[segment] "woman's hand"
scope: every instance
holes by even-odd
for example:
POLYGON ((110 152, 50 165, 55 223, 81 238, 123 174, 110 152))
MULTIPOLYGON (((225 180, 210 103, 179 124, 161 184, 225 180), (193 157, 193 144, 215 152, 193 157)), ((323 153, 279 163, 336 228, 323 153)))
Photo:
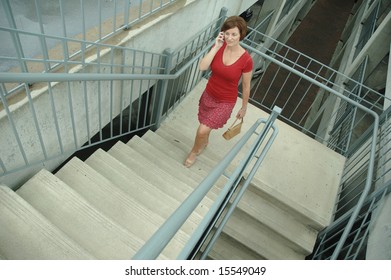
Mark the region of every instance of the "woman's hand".
POLYGON ((223 46, 224 40, 224 33, 222 32, 220 32, 216 39, 215 44, 215 46, 219 48, 223 46))
POLYGON ((242 107, 238 112, 236 116, 236 118, 241 119, 245 116, 247 108, 246 107, 242 107))

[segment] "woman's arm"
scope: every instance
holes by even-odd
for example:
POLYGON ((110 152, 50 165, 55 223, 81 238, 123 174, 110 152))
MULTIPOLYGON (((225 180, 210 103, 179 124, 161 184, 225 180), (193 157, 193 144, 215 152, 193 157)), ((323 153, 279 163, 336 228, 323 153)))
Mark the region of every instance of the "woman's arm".
POLYGON ((242 118, 245 116, 247 108, 247 106, 250 94, 250 87, 252 75, 252 71, 245 73, 242 74, 242 106, 236 116, 238 118, 242 118))
POLYGON ((201 60, 199 64, 199 69, 202 71, 208 70, 212 62, 214 57, 219 49, 223 46, 224 40, 224 34, 221 32, 220 32, 213 47, 211 49, 201 60))

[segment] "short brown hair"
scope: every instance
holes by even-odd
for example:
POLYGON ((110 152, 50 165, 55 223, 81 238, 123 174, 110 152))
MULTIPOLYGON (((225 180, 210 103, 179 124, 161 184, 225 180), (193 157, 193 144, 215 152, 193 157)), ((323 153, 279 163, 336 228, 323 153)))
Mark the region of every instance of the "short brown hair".
POLYGON ((224 32, 227 30, 237 27, 239 29, 240 35, 240 40, 243 40, 247 33, 247 24, 245 20, 242 17, 238 16, 230 16, 232 17, 228 17, 221 27, 221 31, 224 32))

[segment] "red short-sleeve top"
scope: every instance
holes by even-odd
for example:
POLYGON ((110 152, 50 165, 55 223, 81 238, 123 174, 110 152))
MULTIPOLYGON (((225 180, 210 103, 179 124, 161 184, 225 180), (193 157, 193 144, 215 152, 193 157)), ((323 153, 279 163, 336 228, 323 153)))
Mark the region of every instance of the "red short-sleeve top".
POLYGON ((212 73, 209 79, 205 90, 211 95, 219 102, 234 103, 236 102, 238 95, 238 84, 242 74, 252 71, 253 67, 253 62, 251 56, 246 50, 237 61, 230 65, 224 65, 223 60, 223 55, 226 44, 224 41, 224 45, 219 49, 214 58, 211 64, 211 69, 212 73))

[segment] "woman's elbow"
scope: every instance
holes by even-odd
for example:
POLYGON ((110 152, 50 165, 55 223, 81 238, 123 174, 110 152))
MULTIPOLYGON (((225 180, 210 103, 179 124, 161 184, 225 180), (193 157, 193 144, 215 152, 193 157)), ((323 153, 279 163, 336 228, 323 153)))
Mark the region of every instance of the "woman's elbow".
POLYGON ((204 71, 208 70, 208 66, 202 65, 204 64, 199 64, 199 67, 198 67, 200 71, 204 71))

